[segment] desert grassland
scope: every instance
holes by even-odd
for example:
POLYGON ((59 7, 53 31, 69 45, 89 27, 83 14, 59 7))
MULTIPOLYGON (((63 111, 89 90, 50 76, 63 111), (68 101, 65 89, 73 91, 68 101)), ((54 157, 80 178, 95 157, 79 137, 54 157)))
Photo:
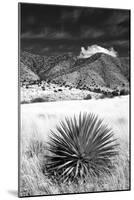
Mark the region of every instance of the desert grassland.
POLYGON ((20 159, 20 196, 43 195, 58 194, 71 193, 92 192, 101 191, 124 190, 128 190, 130 186, 129 185, 129 118, 129 96, 122 96, 109 99, 107 99, 74 101, 64 101, 39 103, 29 104, 25 104, 21 105, 21 124, 20 159), (71 182, 65 183, 59 183, 55 181, 50 180, 47 176, 43 174, 42 169, 45 157, 48 153, 46 147, 49 140, 49 136, 51 135, 50 129, 55 130, 56 125, 67 116, 73 116, 75 113, 76 117, 80 112, 84 114, 84 112, 97 114, 101 118, 102 118, 107 125, 113 129, 114 135, 118 140, 119 145, 118 149, 119 153, 114 160, 115 169, 113 170, 112 175, 106 174, 102 174, 99 178, 95 177, 91 179, 88 178, 84 181, 80 180, 77 184, 72 184, 71 182))

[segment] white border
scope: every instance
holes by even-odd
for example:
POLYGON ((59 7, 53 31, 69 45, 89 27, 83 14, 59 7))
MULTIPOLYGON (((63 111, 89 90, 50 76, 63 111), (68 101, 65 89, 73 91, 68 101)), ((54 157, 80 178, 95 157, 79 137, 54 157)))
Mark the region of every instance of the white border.
MULTIPOLYGON (((17 190, 17 173, 18 169, 17 156, 17 148, 18 150, 17 142, 18 134, 17 127, 18 121, 17 114, 18 110, 17 105, 17 92, 18 62, 17 64, 18 56, 18 5, 17 7, 18 0, 2 0, 0 6, 0 96, 0 159, 0 200, 11 200, 16 198, 15 193, 17 190)), ((99 7, 120 8, 130 9, 133 11, 131 12, 132 18, 131 17, 132 26, 131 28, 132 32, 131 34, 133 38, 134 32, 134 28, 133 24, 134 14, 133 15, 134 10, 133 1, 131 0, 121 1, 123 0, 89 0, 91 1, 85 0, 39 0, 30 0, 27 2, 40 3, 71 5, 99 7)), ((134 193, 134 189, 133 178, 132 181, 132 191, 124 192, 100 193, 72 195, 41 197, 36 197, 35 199, 66 199, 88 199, 101 200, 99 199, 108 200, 113 200, 120 199, 124 200, 129 199, 133 199, 134 193)), ((132 171, 132 177, 134 177, 133 169, 134 163, 134 142, 133 132, 134 128, 132 122, 132 171)), ((133 39, 132 37, 131 52, 131 57, 132 63, 131 62, 132 79, 133 83, 134 74, 133 63, 134 65, 133 49, 134 51, 133 43, 133 39)), ((132 104, 132 121, 134 121, 133 117, 134 107, 133 102, 132 104)), ((132 84, 132 101, 134 102, 133 88, 132 84)))

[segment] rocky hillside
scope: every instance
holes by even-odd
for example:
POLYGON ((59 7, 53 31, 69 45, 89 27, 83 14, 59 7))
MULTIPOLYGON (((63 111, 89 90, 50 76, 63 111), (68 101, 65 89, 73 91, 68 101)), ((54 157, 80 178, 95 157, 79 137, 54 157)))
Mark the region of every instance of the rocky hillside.
MULTIPOLYGON (((89 58, 79 58, 71 54, 65 54, 57 56, 44 56, 34 55, 26 52, 22 52, 20 58, 21 64, 21 68, 26 68, 26 65, 29 72, 32 80, 32 76, 33 74, 33 79, 38 78, 42 80, 48 80, 56 83, 65 84, 69 84, 75 87, 101 87, 114 88, 118 86, 129 87, 129 59, 127 58, 112 57, 103 53, 97 53, 93 55, 89 58)), ((25 70, 21 70, 21 81, 24 80, 27 73, 24 72, 28 70, 23 69, 25 70)))
POLYGON ((130 62, 129 57, 121 57, 120 59, 121 63, 120 67, 121 71, 125 77, 126 77, 129 82, 130 80, 130 62))
POLYGON ((32 81, 39 80, 40 79, 38 75, 33 72, 28 66, 21 62, 20 63, 20 79, 21 83, 23 81, 32 81))

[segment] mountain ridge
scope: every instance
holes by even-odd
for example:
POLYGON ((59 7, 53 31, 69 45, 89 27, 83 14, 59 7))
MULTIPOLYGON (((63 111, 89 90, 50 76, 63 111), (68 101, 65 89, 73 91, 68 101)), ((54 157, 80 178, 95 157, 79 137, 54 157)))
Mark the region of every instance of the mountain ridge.
POLYGON ((71 84, 76 88, 81 80, 81 85, 85 85, 88 87, 96 86, 97 87, 101 86, 102 87, 106 87, 113 88, 117 86, 121 86, 124 85, 128 87, 129 83, 129 58, 125 58, 113 57, 109 55, 107 55, 103 53, 97 53, 88 58, 79 58, 70 53, 68 54, 62 54, 58 56, 42 56, 29 53, 25 52, 21 52, 20 61, 25 65, 33 72, 38 76, 40 80, 44 80, 55 81, 58 83, 68 82, 66 83, 71 84))

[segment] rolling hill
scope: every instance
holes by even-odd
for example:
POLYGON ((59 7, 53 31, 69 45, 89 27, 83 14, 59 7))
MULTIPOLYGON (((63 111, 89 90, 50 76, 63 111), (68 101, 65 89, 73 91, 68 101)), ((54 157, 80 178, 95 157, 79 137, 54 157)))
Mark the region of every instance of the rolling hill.
POLYGON ((28 72, 30 75, 30 79, 39 80, 37 79, 50 81, 62 84, 63 83, 69 84, 75 87, 106 87, 112 89, 119 86, 124 87, 129 87, 129 58, 125 58, 113 57, 109 55, 102 53, 97 53, 88 58, 80 58, 70 53, 68 54, 64 54, 56 56, 44 56, 36 55, 26 52, 21 52, 20 60, 21 66, 21 81, 25 80, 28 72))

